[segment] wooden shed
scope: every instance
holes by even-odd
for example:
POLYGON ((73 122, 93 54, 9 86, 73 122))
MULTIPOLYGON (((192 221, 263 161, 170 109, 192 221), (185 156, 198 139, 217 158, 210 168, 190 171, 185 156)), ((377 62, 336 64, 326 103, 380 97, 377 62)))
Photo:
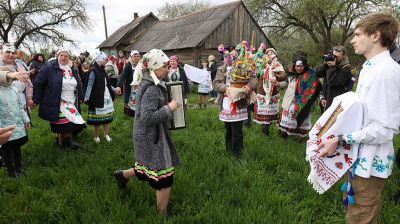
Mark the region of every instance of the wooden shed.
POLYGON ((129 23, 123 26, 118 29, 98 46, 98 48, 108 54, 113 54, 111 53, 117 54, 118 51, 123 49, 130 45, 137 40, 136 38, 146 29, 154 25, 154 23, 159 19, 151 12, 146 15, 139 18, 136 13, 133 20, 129 23))
POLYGON ((155 48, 163 50, 168 55, 179 55, 181 62, 197 66, 200 64, 200 60, 206 58, 211 54, 216 56, 217 60, 221 58, 217 50, 218 45, 222 43, 226 46, 235 46, 243 40, 253 41, 255 49, 263 42, 271 47, 271 43, 261 28, 251 14, 242 1, 238 1, 217 6, 178 18, 163 20, 156 20, 149 26, 138 32, 133 32, 127 36, 120 33, 127 32, 127 28, 119 29, 98 47, 106 52, 107 46, 102 44, 108 41, 113 35, 118 36, 124 36, 123 41, 111 41, 116 49, 121 49, 127 52, 134 50, 144 53, 151 49, 155 48), (131 44, 127 45, 128 41, 131 44))

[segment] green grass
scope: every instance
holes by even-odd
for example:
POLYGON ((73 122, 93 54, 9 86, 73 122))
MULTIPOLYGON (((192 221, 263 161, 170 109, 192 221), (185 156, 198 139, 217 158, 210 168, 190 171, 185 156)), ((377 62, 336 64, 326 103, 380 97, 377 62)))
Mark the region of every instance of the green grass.
MULTIPOLYGON (((121 96, 116 102, 115 120, 111 125, 112 143, 106 143, 102 137, 102 144, 96 145, 91 137, 92 127, 89 127, 80 134, 81 149, 74 151, 59 151, 54 144, 54 136, 50 131, 49 124, 37 117, 37 108, 32 114, 34 127, 29 131, 29 142, 23 148, 23 164, 27 172, 25 176, 17 179, 8 178, 4 169, 0 170, 0 223, 322 223, 345 223, 339 183, 323 195, 318 195, 307 181, 309 166, 305 159, 305 145, 291 139, 284 141, 277 136, 277 128, 273 127, 269 138, 262 137, 260 126, 255 124, 249 129, 245 129, 243 160, 238 161, 225 151, 224 140, 224 124, 217 119, 218 111, 216 107, 200 110, 196 108, 189 108, 187 112, 188 128, 173 132, 173 140, 177 147, 182 163, 177 169, 170 199, 168 216, 164 217, 156 212, 155 192, 148 184, 132 178, 125 191, 120 191, 112 175, 114 170, 133 166, 132 120, 122 114, 121 96)), ((397 223, 400 219, 400 204, 395 202, 393 197, 400 188, 400 174, 396 167, 394 173, 388 181, 383 194, 383 207, 380 218, 380 223, 397 223)), ((195 103, 198 95, 192 94, 189 99, 189 103, 195 103)), ((397 137, 394 145, 398 147, 400 141, 397 137)), ((315 110, 314 120, 319 111, 315 110)))

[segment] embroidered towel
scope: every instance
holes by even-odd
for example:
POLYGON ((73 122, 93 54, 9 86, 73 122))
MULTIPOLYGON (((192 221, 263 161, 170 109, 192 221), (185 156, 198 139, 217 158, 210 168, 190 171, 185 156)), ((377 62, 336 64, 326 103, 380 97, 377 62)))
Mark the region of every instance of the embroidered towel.
POLYGON ((336 97, 335 97, 332 104, 317 121, 309 133, 309 140, 307 141, 306 156, 306 160, 309 161, 311 169, 308 180, 319 194, 322 194, 326 191, 338 181, 354 163, 357 159, 359 145, 356 144, 341 146, 331 155, 324 158, 319 157, 317 147, 321 142, 331 138, 358 130, 362 129, 363 113, 363 109, 362 104, 354 92, 349 92, 336 97), (335 121, 332 123, 334 114, 338 107, 344 110, 338 114, 335 121), (322 134, 320 130, 326 130, 326 132, 322 134))

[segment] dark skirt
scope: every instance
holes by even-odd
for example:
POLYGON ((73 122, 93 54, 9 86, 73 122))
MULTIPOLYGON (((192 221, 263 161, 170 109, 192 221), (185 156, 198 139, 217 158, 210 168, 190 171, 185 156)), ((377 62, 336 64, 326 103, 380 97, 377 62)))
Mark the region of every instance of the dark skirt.
POLYGON ((61 134, 68 133, 78 133, 82 131, 83 129, 87 127, 86 124, 76 124, 72 122, 68 119, 60 112, 59 118, 58 120, 54 122, 50 122, 51 131, 54 133, 63 133, 61 134))
POLYGON ((168 169, 158 170, 153 170, 149 169, 141 164, 137 162, 136 162, 134 168, 133 166, 135 173, 136 177, 141 181, 147 181, 152 188, 156 190, 160 190, 164 188, 168 188, 172 187, 173 183, 174 167, 168 169))
POLYGON ((135 117, 135 110, 132 110, 128 105, 124 105, 124 114, 131 117, 135 117))
POLYGON ((82 131, 83 129, 87 127, 86 124, 77 124, 70 122, 66 123, 59 124, 55 123, 50 123, 51 131, 54 133, 78 133, 82 131))
POLYGON ((28 135, 27 135, 23 137, 21 137, 21 138, 9 141, 4 144, 3 147, 18 147, 23 145, 27 143, 28 141, 28 135))
POLYGON ((93 107, 89 107, 88 112, 88 119, 87 124, 97 126, 110 123, 113 121, 113 114, 111 113, 106 114, 102 115, 97 115, 96 113, 96 109, 93 107))

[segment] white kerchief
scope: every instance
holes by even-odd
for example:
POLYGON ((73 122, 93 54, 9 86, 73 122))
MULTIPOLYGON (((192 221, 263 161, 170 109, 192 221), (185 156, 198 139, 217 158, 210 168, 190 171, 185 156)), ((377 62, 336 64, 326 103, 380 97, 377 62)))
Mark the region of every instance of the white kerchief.
POLYGON ((161 82, 160 81, 156 75, 155 76, 154 70, 161 68, 166 63, 170 60, 169 59, 163 51, 158 49, 153 49, 149 51, 149 52, 145 54, 136 67, 134 72, 133 79, 131 86, 134 85, 139 85, 143 77, 143 70, 146 69, 148 70, 151 77, 156 85, 157 85, 161 82))

